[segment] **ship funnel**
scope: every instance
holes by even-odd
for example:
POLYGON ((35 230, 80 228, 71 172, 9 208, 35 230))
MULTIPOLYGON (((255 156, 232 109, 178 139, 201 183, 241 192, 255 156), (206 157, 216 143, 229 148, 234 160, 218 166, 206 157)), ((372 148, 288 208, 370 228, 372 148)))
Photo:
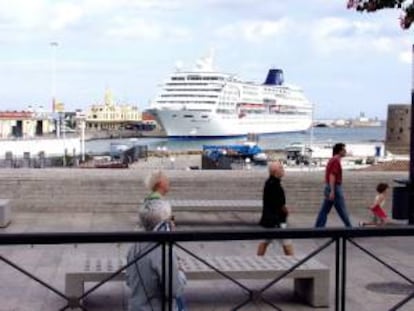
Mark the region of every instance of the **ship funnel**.
POLYGON ((282 85, 284 81, 283 72, 283 70, 279 69, 270 69, 264 83, 266 85, 282 85))

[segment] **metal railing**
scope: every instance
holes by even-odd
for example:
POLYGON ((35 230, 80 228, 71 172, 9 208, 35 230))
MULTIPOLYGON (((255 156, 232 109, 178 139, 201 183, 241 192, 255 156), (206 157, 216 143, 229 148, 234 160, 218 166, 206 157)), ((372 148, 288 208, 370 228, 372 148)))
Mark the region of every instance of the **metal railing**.
POLYGON ((237 310, 260 297, 262 301, 277 310, 282 309, 260 296, 263 292, 310 259, 331 245, 335 244, 335 311, 346 311, 346 305, 347 261, 352 260, 347 257, 347 244, 353 245, 413 286, 413 290, 403 299, 389 309, 391 311, 398 310, 414 298, 414 280, 407 276, 392 265, 384 261, 371 251, 360 245, 355 239, 360 238, 389 237, 414 237, 414 227, 404 225, 404 227, 349 229, 345 228, 303 229, 245 230, 186 231, 164 232, 105 232, 63 233, 59 232, 51 233, 6 233, 0 234, 0 246, 11 245, 48 245, 106 243, 137 242, 154 242, 154 247, 117 270, 110 276, 87 291, 81 297, 68 297, 62 292, 16 264, 0 253, 0 261, 25 275, 56 294, 66 300, 66 304, 59 310, 66 310, 72 308, 79 308, 83 310, 87 310, 81 301, 87 296, 105 283, 124 271, 129 266, 133 264, 158 246, 162 247, 163 262, 169 262, 169 267, 163 266, 163 283, 164 293, 163 300, 169 303, 163 305, 163 309, 172 310, 172 297, 171 276, 167 281, 165 272, 168 267, 171 271, 173 251, 174 247, 178 248, 204 263, 223 276, 247 291, 248 295, 247 299, 236 306, 231 310, 237 310), (329 239, 327 241, 304 257, 281 275, 265 285, 258 291, 252 291, 213 266, 192 252, 182 246, 180 242, 262 240, 265 239, 329 239), (166 286, 167 282, 170 286, 166 286))

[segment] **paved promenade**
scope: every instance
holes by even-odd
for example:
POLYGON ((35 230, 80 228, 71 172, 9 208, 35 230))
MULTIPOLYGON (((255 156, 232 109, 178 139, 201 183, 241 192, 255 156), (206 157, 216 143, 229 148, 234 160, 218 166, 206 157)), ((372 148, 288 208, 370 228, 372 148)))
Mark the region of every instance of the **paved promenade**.
MULTIPOLYGON (((0 170, 0 187, 4 196, 11 196, 13 209, 12 222, 6 229, 0 229, 0 233, 19 232, 68 232, 130 231, 137 230, 136 205, 132 198, 139 200, 145 191, 141 184, 145 172, 138 169, 121 171, 89 170, 0 170), (21 197, 8 190, 14 187, 21 197), (110 207, 110 201, 123 203, 110 207), (88 197, 88 190, 95 201, 88 197), (86 203, 76 207, 84 199, 86 203), (130 192, 136 190, 133 197, 130 192), (18 203, 13 207, 13 200, 18 203), (71 196, 75 203, 69 201, 71 196), (46 190, 52 193, 49 197, 46 190)), ((77 263, 88 257, 125 257, 129 244, 88 245, 24 246, 0 246, 0 254, 59 290, 64 291, 64 276, 68 269, 77 269, 77 263)), ((413 290, 409 283, 372 259, 353 246, 348 245, 348 270, 346 310, 388 310, 413 290)), ((266 173, 170 171, 173 187, 170 197, 193 198, 260 198, 260 189, 266 173)), ((0 311, 40 310, 45 311, 60 310, 66 301, 2 262, 0 266, 0 311)), ((295 207, 290 220, 292 227, 300 228, 313 226, 320 199, 321 173, 288 174, 285 183, 289 203, 295 207), (309 183, 307 192, 298 192, 295 185, 300 182, 302 186, 309 183), (308 194, 314 195, 307 201, 314 202, 309 207, 304 203, 308 194)), ((243 292, 226 281, 190 281, 185 294, 189 310, 212 311, 230 310, 246 298, 243 292)), ((256 228, 260 213, 204 213, 181 212, 176 215, 179 230, 200 230, 256 228)), ((412 261, 414 250, 412 238, 367 238, 357 240, 363 245, 410 278, 414 279, 414 265, 412 261)), ((288 278, 267 291, 267 296, 282 310, 334 310, 334 247, 332 246, 316 257, 331 269, 330 308, 312 308, 296 300, 293 294, 293 281, 288 278)), ((89 297, 85 303, 87 310, 127 310, 128 287, 120 282, 110 282, 89 297)), ((228 242, 191 242, 183 245, 200 255, 255 255, 258 241, 232 241, 228 242)), ((349 189, 356 189, 367 182, 364 195, 348 190, 348 197, 351 204, 355 195, 359 200, 371 202, 373 194, 372 184, 384 179, 388 181, 407 173, 367 173, 345 172, 349 189)), ((322 239, 294 240, 297 255, 303 257, 324 242, 322 239)), ((368 212, 355 202, 350 209, 353 223, 366 218, 368 212)), ((274 310, 265 304, 250 304, 240 310, 274 310)), ((334 210, 330 216, 328 226, 342 226, 334 210)), ((267 256, 283 253, 277 243, 268 251, 267 256)), ((247 281, 248 287, 259 288, 265 283, 261 281, 247 281)), ((399 310, 414 310, 414 302, 410 302, 399 310)))
MULTIPOLYGON (((387 310, 414 289, 408 283, 367 256, 353 246, 348 246, 347 310, 387 310)), ((68 269, 76 269, 78 261, 88 257, 124 257, 128 248, 128 244, 98 245, 18 246, 2 246, 1 254, 63 292, 64 286, 64 276, 68 269)), ((1 232, 112 231, 136 230, 136 215, 129 213, 101 214, 91 213, 18 213, 9 227, 1 232)), ((1 311, 34 310, 52 311, 60 309, 66 303, 63 299, 34 282, 2 262, 0 268, 1 279, 0 290, 1 311)), ((230 310, 246 297, 244 293, 227 281, 189 281, 186 297, 190 310, 230 310)), ((412 238, 372 238, 359 240, 360 243, 399 269, 411 279, 414 275, 414 267, 412 260, 414 253, 412 238)), ((330 308, 312 308, 297 301, 293 296, 293 280, 284 280, 269 290, 267 296, 283 310, 334 310, 334 249, 332 245, 316 258, 331 268, 331 277, 330 308)), ((92 294, 86 301, 87 310, 127 310, 128 289, 123 283, 111 282, 92 294)), ((231 242, 194 242, 183 245, 200 255, 214 254, 221 255, 243 255, 250 256, 256 252, 257 241, 235 241, 231 242)), ((203 219, 207 224, 194 226, 191 222, 192 216, 187 219, 187 213, 182 213, 179 230, 230 228, 253 228, 250 218, 257 215, 226 215, 226 222, 222 222, 223 215, 218 214, 207 216, 203 219), (216 227, 214 223, 223 223, 216 227)), ((323 243, 323 240, 296 240, 294 244, 298 256, 304 256, 323 243)), ((314 221, 311 215, 296 215, 292 219, 292 227, 308 227, 314 221)), ((264 304, 255 305, 251 304, 240 310, 273 310, 264 304)), ((281 248, 275 244, 268 252, 267 256, 281 254, 281 248)), ((259 289, 266 282, 260 281, 248 281, 248 286, 259 289)), ((333 214, 330 220, 330 226, 340 226, 338 219, 333 214)), ((413 301, 400 310, 413 310, 414 305, 413 301)))

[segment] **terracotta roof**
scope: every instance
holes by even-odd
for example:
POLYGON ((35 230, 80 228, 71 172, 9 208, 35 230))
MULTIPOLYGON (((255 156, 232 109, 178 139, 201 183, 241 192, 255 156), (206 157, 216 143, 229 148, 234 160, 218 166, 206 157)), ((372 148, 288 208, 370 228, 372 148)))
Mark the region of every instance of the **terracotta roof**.
POLYGON ((31 119, 33 115, 33 113, 28 111, 0 111, 0 119, 31 119))

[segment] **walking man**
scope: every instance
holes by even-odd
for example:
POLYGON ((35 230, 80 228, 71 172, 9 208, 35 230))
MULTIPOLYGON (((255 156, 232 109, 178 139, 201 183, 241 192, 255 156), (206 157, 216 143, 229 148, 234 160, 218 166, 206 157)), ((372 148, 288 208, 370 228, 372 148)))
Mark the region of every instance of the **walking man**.
POLYGON ((336 211, 346 227, 352 227, 347 211, 342 188, 342 171, 341 160, 346 154, 345 144, 341 143, 336 143, 333 148, 333 157, 329 161, 326 167, 325 176, 324 198, 318 216, 316 220, 315 227, 324 227, 327 221, 327 217, 332 207, 335 206, 336 211))

